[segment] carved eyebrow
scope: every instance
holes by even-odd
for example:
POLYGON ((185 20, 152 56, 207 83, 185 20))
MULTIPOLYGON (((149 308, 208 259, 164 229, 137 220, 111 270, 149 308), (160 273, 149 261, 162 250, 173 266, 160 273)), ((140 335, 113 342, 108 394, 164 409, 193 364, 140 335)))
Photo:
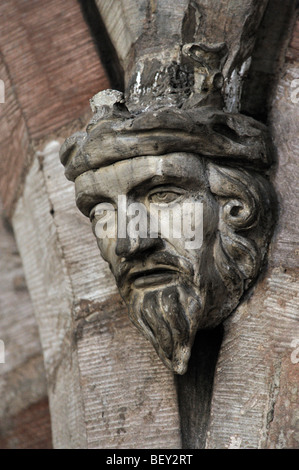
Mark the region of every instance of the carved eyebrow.
MULTIPOLYGON (((132 187, 129 187, 127 191, 123 192, 129 197, 133 195, 142 196, 143 194, 156 186, 176 186, 181 189, 185 189, 190 190, 191 188, 199 191, 205 189, 207 185, 205 179, 200 180, 197 175, 188 175, 184 176, 176 174, 164 174, 160 175, 154 174, 140 181, 132 187)), ((89 186, 89 193, 85 190, 79 190, 76 195, 76 200, 78 205, 84 207, 84 213, 89 217, 91 209, 98 204, 104 202, 108 202, 115 205, 118 195, 122 194, 122 192, 113 195, 109 192, 104 191, 100 180, 96 183, 92 177, 93 184, 89 186)), ((95 175, 95 172, 91 172, 95 175)))
POLYGON ((165 184, 161 183, 163 184, 159 184, 149 187, 148 194, 149 195, 154 194, 157 192, 172 192, 177 191, 177 192, 182 194, 186 192, 186 188, 183 188, 179 185, 173 183, 169 183, 165 184))
MULTIPOLYGON (((131 164, 124 173, 121 171, 116 171, 116 166, 107 167, 94 170, 90 170, 77 177, 75 181, 76 195, 76 202, 81 211, 88 217, 89 213, 93 206, 102 201, 116 201, 118 195, 123 194, 129 195, 138 192, 145 191, 149 188, 155 185, 169 184, 176 185, 181 188, 185 189, 201 191, 208 188, 207 176, 203 168, 194 169, 193 165, 182 167, 183 158, 179 158, 174 161, 167 158, 167 156, 159 157, 160 160, 159 164, 146 164, 139 166, 132 165, 133 159, 131 160, 131 164)), ((128 166, 128 161, 119 163, 119 169, 124 165, 128 166)), ((148 162, 150 157, 146 157, 148 162)))
POLYGON ((161 186, 161 188, 167 188, 176 187, 182 190, 194 189, 199 190, 206 187, 206 181, 204 180, 200 181, 197 176, 192 177, 192 175, 185 176, 179 175, 174 175, 165 174, 161 175, 155 175, 140 182, 128 191, 128 195, 136 194, 140 194, 150 190, 153 188, 161 186))
MULTIPOLYGON (((193 180, 197 188, 199 181, 196 175, 189 175, 183 176, 176 173, 168 173, 158 174, 154 172, 154 170, 150 173, 149 169, 145 172, 150 175, 134 175, 134 180, 131 184, 128 184, 126 192, 127 194, 131 194, 135 192, 139 192, 147 189, 153 186, 164 185, 176 185, 181 188, 185 185, 189 185, 187 186, 190 187, 190 181, 193 180)), ((112 199, 109 191, 110 187, 106 188, 108 189, 107 193, 103 189, 103 185, 98 193, 98 198, 105 200, 112 199)))
POLYGON ((158 189, 160 188, 165 190, 168 188, 172 188, 176 187, 182 190, 186 189, 182 183, 182 178, 175 176, 173 177, 156 175, 153 177, 147 179, 136 185, 136 186, 129 190, 128 194, 129 196, 134 194, 139 196, 143 195, 156 188, 158 189))

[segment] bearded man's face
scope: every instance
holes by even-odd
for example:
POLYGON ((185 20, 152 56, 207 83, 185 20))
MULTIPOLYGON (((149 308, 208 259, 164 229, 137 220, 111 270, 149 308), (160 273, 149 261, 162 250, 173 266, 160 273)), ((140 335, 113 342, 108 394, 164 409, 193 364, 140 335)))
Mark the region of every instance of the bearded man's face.
POLYGON ((204 160, 192 154, 176 153, 162 156, 142 157, 122 161, 95 171, 93 175, 94 181, 94 206, 90 214, 98 245, 104 259, 108 262, 116 280, 121 295, 127 304, 130 318, 135 325, 152 343, 163 362, 176 373, 183 374, 186 370, 196 332, 200 328, 209 328, 217 326, 227 314, 220 299, 224 286, 215 267, 213 259, 213 250, 218 224, 218 203, 210 192, 204 160), (171 214, 168 232, 160 226, 155 235, 151 226, 146 227, 146 233, 142 233, 141 218, 139 222, 138 233, 131 228, 132 219, 140 205, 146 213, 144 221, 154 217, 168 208, 171 214), (117 223, 117 218, 121 226, 113 233, 108 234, 110 228, 117 223), (120 217, 116 212, 121 210, 127 212, 120 217), (189 231, 185 230, 186 224, 190 224, 189 231))
POLYGON ((120 292, 128 307, 129 315, 133 323, 152 343, 164 363, 176 373, 184 374, 197 330, 216 327, 235 309, 246 290, 251 286, 261 270, 273 229, 276 201, 273 189, 264 172, 271 164, 271 145, 266 127, 245 115, 228 113, 212 106, 203 106, 188 108, 164 107, 133 113, 126 107, 123 94, 109 90, 98 94, 93 99, 94 115, 85 132, 79 132, 68 138, 60 149, 60 156, 68 179, 75 182, 76 204, 83 214, 90 217, 100 250, 115 277, 120 292))

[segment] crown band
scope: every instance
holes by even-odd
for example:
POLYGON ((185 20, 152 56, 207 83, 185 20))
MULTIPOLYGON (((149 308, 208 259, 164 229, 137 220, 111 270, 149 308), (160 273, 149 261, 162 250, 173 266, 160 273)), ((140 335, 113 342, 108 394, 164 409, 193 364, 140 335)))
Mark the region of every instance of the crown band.
POLYGON ((184 152, 193 153, 213 159, 221 160, 258 169, 267 168, 271 163, 270 140, 265 126, 251 118, 240 114, 231 114, 212 108, 200 108, 189 110, 183 110, 175 108, 163 108, 157 111, 144 112, 134 116, 122 116, 120 112, 107 118, 101 114, 98 120, 96 114, 86 132, 77 133, 67 139, 61 148, 60 155, 61 161, 65 167, 65 173, 67 178, 73 181, 81 174, 86 171, 100 168, 122 160, 142 156, 156 156, 176 152, 184 152))

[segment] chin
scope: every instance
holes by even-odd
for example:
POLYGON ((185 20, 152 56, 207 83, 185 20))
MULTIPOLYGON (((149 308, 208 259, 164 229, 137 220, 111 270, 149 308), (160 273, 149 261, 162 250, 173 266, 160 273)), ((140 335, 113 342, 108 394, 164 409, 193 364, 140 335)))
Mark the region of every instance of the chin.
POLYGON ((129 315, 132 322, 153 345, 157 353, 163 362, 169 369, 178 374, 184 374, 187 369, 192 347, 196 333, 200 325, 205 301, 199 289, 190 282, 185 282, 179 283, 170 283, 166 285, 152 287, 151 289, 139 289, 133 288, 127 303, 129 315))

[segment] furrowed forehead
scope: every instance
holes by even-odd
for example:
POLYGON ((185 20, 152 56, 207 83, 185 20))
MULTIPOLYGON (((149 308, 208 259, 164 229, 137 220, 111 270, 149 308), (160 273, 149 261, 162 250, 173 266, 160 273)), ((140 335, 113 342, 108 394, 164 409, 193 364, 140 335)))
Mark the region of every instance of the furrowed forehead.
POLYGON ((83 213, 87 214, 92 206, 103 199, 116 200, 118 195, 123 194, 125 195, 136 188, 144 185, 145 189, 147 183, 152 182, 158 185, 169 181, 182 184, 187 183, 199 186, 205 180, 204 163, 201 158, 193 154, 179 153, 175 153, 161 156, 156 156, 138 157, 123 161, 95 170, 88 171, 77 177, 75 182, 76 192, 76 198, 78 206, 83 213))

